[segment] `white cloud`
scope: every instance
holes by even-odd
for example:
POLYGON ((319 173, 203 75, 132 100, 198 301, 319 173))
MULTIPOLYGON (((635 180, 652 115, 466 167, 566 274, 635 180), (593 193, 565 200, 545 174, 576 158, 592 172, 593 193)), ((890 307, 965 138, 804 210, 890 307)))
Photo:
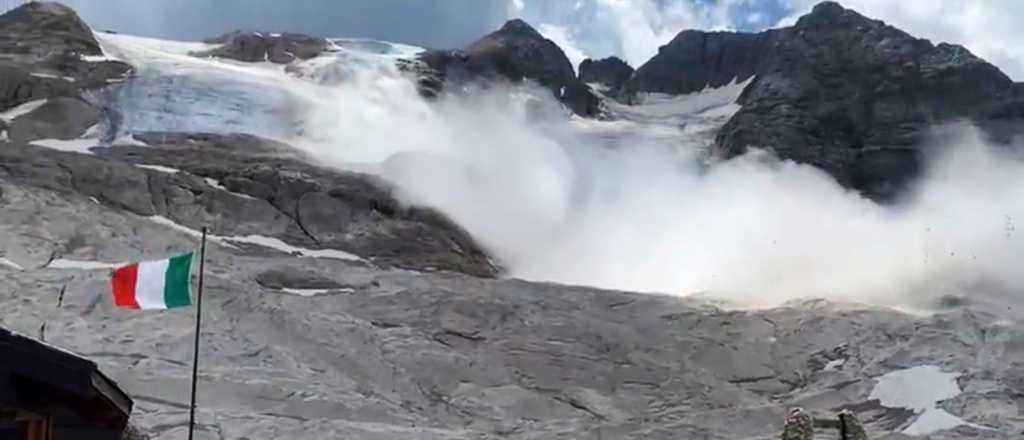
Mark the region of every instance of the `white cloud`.
POLYGON ((565 28, 549 24, 540 24, 537 29, 544 37, 550 39, 561 48, 572 65, 574 69, 577 69, 582 61, 588 56, 579 48, 571 35, 567 32, 565 28))
POLYGON ((643 64, 657 53, 658 47, 665 44, 681 31, 687 29, 730 29, 734 27, 734 17, 739 9, 753 0, 720 0, 713 2, 685 0, 578 0, 574 2, 541 0, 509 0, 509 18, 522 18, 537 27, 547 29, 545 35, 554 40, 553 35, 568 43, 575 55, 582 55, 593 58, 602 58, 614 55, 621 57, 635 67, 643 64))
POLYGON ((920 306, 943 294, 961 292, 981 282, 1006 287, 1023 285, 1024 276, 1015 263, 1024 259, 1024 236, 1015 232, 1014 222, 1024 217, 1024 161, 990 150, 971 128, 946 133, 929 151, 939 151, 946 143, 958 148, 935 166, 911 201, 898 206, 881 206, 841 187, 823 172, 812 167, 774 160, 764 154, 753 154, 705 169, 694 160, 708 140, 686 130, 666 140, 650 134, 642 123, 611 136, 582 134, 556 115, 535 115, 537 100, 524 99, 521 91, 497 90, 481 95, 451 96, 426 106, 410 85, 391 84, 383 77, 366 77, 310 94, 308 127, 320 137, 316 143, 296 142, 326 162, 349 167, 354 161, 380 162, 375 171, 404 188, 406 200, 437 207, 469 231, 519 278, 678 294, 704 292, 749 305, 773 305, 785 300, 812 296, 902 306, 920 306))
MULTIPOLYGON (((1024 15, 1024 1, 1014 0, 992 0, 976 1, 954 0, 842 0, 840 3, 869 17, 882 20, 915 36, 929 39, 935 42, 947 42, 963 45, 976 54, 994 64, 1015 80, 1024 80, 1024 45, 1019 43, 1024 40, 1024 28, 1021 24, 1021 19, 1024 15)), ((782 23, 791 23, 798 17, 808 12, 819 0, 786 0, 791 14, 782 23)))

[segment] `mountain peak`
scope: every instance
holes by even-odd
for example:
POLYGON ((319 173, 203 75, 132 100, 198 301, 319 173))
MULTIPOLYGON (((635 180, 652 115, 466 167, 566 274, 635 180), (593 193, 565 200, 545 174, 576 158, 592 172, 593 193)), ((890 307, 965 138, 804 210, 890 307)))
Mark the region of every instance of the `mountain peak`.
POLYGON ((525 21, 517 18, 508 21, 496 32, 501 33, 507 33, 522 36, 526 36, 538 38, 543 38, 543 36, 532 26, 525 21))
POLYGON ((0 15, 0 40, 17 41, 25 42, 30 39, 39 41, 33 46, 44 52, 56 47, 64 47, 88 55, 101 55, 102 51, 88 26, 74 10, 62 4, 53 2, 29 2, 0 15))
POLYGON ((842 23, 875 23, 882 24, 882 21, 874 20, 862 15, 856 11, 844 7, 838 3, 833 1, 824 1, 814 6, 811 12, 799 18, 795 27, 824 27, 835 26, 842 23))
POLYGON ((842 6, 837 2, 829 0, 821 2, 814 6, 810 14, 813 15, 825 16, 842 14, 848 10, 842 6))

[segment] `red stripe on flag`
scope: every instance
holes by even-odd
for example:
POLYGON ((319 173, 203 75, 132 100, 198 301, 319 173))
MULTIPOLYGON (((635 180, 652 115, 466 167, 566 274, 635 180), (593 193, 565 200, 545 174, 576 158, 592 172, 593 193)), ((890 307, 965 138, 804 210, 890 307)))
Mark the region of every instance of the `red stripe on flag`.
POLYGON ((114 273, 112 280, 112 288, 114 297, 115 305, 122 308, 136 309, 140 308, 136 300, 136 289, 138 269, 138 264, 133 264, 117 269, 114 273))

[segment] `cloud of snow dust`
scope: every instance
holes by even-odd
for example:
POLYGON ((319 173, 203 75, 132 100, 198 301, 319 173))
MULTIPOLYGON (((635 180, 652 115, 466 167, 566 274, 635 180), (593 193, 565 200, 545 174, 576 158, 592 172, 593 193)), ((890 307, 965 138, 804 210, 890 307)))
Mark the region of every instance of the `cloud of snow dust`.
MULTIPOLYGON (((125 96, 149 102, 156 96, 190 96, 160 108, 173 109, 204 128, 203 115, 252 125, 227 127, 232 131, 258 132, 269 129, 262 107, 274 106, 281 126, 297 123, 296 134, 272 134, 308 151, 328 165, 380 174, 399 185, 405 202, 436 207, 469 231, 514 277, 637 291, 712 295, 749 306, 774 305, 790 299, 817 297, 910 307, 926 306, 943 294, 968 294, 981 287, 1019 301, 1024 280, 1024 234, 1017 226, 1024 217, 1024 158, 988 144, 977 130, 968 126, 943 127, 926 150, 935 153, 928 173, 904 202, 884 207, 840 187, 833 179, 815 168, 777 160, 764 151, 709 166, 703 159, 714 129, 736 108, 732 103, 741 86, 679 98, 653 96, 637 107, 611 106, 628 120, 602 122, 573 118, 545 91, 524 87, 455 92, 431 103, 420 97, 414 83, 397 71, 392 59, 412 50, 398 47, 390 56, 343 51, 336 62, 325 56, 293 67, 291 75, 269 65, 246 66, 184 56, 155 55, 145 40, 107 36, 104 45, 119 45, 123 54, 150 75, 174 75, 175 82, 153 81, 149 86, 170 88, 125 96), (243 106, 218 94, 231 79, 247 91, 243 106)), ((128 129, 160 130, 157 119, 128 129)))
POLYGON ((675 137, 653 136, 667 129, 637 123, 572 121, 547 95, 523 89, 463 94, 428 104, 418 96, 411 81, 378 73, 350 76, 340 84, 310 89, 301 106, 309 110, 305 130, 313 136, 299 143, 335 165, 374 171, 401 185, 407 202, 430 205, 444 212, 469 231, 517 277, 628 290, 681 294, 704 293, 752 306, 773 305, 791 299, 815 297, 893 305, 915 306, 978 285, 1012 288, 1024 282, 1024 235, 1015 225, 1024 219, 1024 159, 986 144, 976 129, 964 126, 946 129, 929 150, 940 151, 912 198, 896 206, 881 206, 841 187, 816 168, 778 160, 761 151, 708 167, 698 161, 709 140, 679 131, 675 137))

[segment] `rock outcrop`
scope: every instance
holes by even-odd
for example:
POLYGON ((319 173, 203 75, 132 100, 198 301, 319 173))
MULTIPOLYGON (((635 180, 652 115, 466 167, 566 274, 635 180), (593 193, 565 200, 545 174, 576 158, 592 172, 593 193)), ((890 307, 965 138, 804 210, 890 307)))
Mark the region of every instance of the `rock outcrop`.
POLYGON ((755 34, 685 31, 659 50, 659 54, 640 68, 626 86, 629 93, 648 92, 683 94, 754 78, 738 101, 743 107, 719 132, 714 150, 718 157, 728 158, 744 153, 748 147, 772 148, 780 157, 821 167, 844 185, 878 198, 893 197, 920 169, 925 152, 919 147, 930 124, 966 118, 993 128, 993 133, 1008 139, 1006 120, 1023 120, 1020 88, 998 69, 958 45, 934 44, 830 2, 823 2, 792 26, 755 34))
POLYGON ((55 97, 49 99, 37 108, 21 117, 15 118, 9 125, 7 129, 9 138, 14 141, 26 142, 39 139, 50 138, 65 140, 76 139, 92 127, 100 123, 104 115, 100 109, 83 100, 69 97, 55 97))
POLYGON ((6 54, 30 55, 41 60, 55 51, 69 51, 83 55, 103 56, 100 45, 93 36, 92 31, 73 9, 58 3, 33 1, 11 10, 0 16, 0 51, 6 54))
POLYGON ((499 30, 486 36, 461 50, 430 50, 419 56, 420 66, 405 66, 420 76, 421 87, 427 96, 439 93, 447 83, 461 83, 474 81, 499 79, 517 83, 528 79, 551 91, 555 97, 577 114, 584 116, 597 116, 600 112, 600 101, 585 84, 577 79, 573 67, 564 53, 554 42, 545 38, 526 22, 516 19, 508 22, 499 30))
POLYGON ((248 32, 239 30, 210 39, 204 42, 222 45, 211 50, 194 54, 195 56, 224 58, 247 62, 260 62, 267 61, 277 64, 288 64, 296 60, 305 60, 313 58, 329 50, 330 44, 327 40, 302 34, 290 33, 276 33, 248 32))
POLYGON ((121 62, 104 58, 99 44, 89 28, 72 9, 57 3, 29 2, 0 16, 0 93, 0 112, 35 101, 45 104, 5 122, 4 129, 9 129, 8 137, 24 141, 43 138, 69 139, 77 137, 102 119, 102 110, 89 103, 84 95, 103 88, 114 86, 132 73, 131 66, 121 62))
POLYGON ((586 59, 579 65, 579 80, 587 84, 597 84, 604 88, 609 94, 613 95, 617 94, 620 90, 634 74, 635 70, 624 61, 617 57, 610 57, 598 60, 586 59))
MULTIPOLYGON (((63 190, 73 190, 144 216, 160 215, 196 230, 207 224, 214 234, 226 236, 260 235, 279 239, 291 245, 313 249, 340 249, 380 265, 427 271, 455 271, 482 277, 494 277, 500 270, 466 232, 435 210, 402 205, 394 198, 390 184, 372 176, 317 167, 291 147, 251 136, 177 133, 147 133, 135 135, 149 146, 116 146, 94 149, 97 155, 112 161, 52 155, 52 173, 41 171, 51 167, 47 159, 33 158, 37 164, 25 171, 22 167, 10 167, 11 176, 21 179, 53 179, 63 190), (183 172, 171 173, 139 168, 132 165, 156 165, 183 172), (63 188, 68 171, 74 186, 63 188)), ((18 155, 12 149, 12 162, 18 155)))

